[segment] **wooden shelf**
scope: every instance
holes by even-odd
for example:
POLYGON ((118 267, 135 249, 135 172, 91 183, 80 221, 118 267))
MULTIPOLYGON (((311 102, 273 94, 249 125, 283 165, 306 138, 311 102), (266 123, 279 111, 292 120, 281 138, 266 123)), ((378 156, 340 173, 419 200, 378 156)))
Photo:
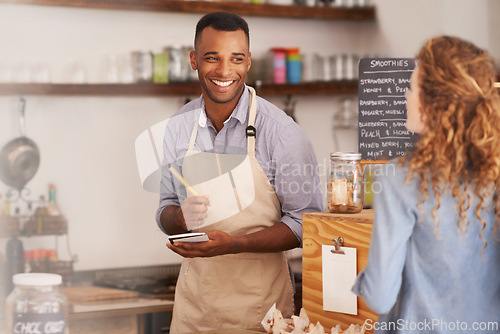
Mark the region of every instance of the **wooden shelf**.
MULTIPOLYGON (((0 96, 14 95, 77 96, 153 96, 157 97, 168 96, 180 96, 201 95, 201 89, 199 83, 195 82, 186 82, 188 83, 162 84, 143 83, 137 84, 30 84, 13 83, 4 84, 0 84, 0 96)), ((304 95, 327 94, 357 94, 357 81, 339 81, 337 82, 326 82, 276 85, 272 84, 264 84, 257 88, 258 95, 304 95)))
POLYGON ((35 84, 37 83, 19 84, 15 83, 11 84, 0 84, 0 95, 42 95, 53 96, 57 95, 70 96, 164 96, 201 94, 201 90, 198 83, 193 83, 165 84, 153 84, 149 83, 139 84, 35 84))
POLYGON ((26 4, 91 8, 110 9, 137 10, 164 12, 176 12, 207 13, 217 11, 227 11, 242 15, 293 18, 309 18, 343 20, 375 20, 375 7, 353 7, 349 8, 339 7, 313 7, 293 5, 254 4, 250 3, 227 1, 195 1, 155 0, 0 0, 0 2, 8 2, 26 4))
MULTIPOLYGON (((160 97, 201 95, 201 90, 200 85, 196 82, 186 82, 188 83, 156 84, 149 83, 133 84, 34 84, 8 83, 0 84, 0 96, 14 96, 19 95, 28 96, 32 95, 37 96, 103 96, 110 97, 115 96, 119 97, 130 96, 143 96, 160 97)), ((358 94, 358 82, 354 80, 352 81, 342 81, 320 82, 293 84, 264 84, 258 87, 254 84, 249 85, 256 88, 258 94, 263 96, 284 95, 323 95, 358 94)), ((497 83, 497 87, 500 88, 500 83, 497 83)))

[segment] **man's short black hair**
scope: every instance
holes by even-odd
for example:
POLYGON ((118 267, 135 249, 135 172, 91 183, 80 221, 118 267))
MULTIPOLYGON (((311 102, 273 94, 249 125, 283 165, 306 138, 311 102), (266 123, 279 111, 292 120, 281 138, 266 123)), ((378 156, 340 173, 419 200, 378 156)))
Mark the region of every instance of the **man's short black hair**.
POLYGON ((216 30, 221 31, 232 31, 243 30, 247 38, 248 43, 250 46, 249 30, 247 22, 241 17, 235 14, 226 12, 215 12, 204 15, 198 22, 196 27, 195 38, 195 48, 202 31, 207 27, 211 27, 216 30))

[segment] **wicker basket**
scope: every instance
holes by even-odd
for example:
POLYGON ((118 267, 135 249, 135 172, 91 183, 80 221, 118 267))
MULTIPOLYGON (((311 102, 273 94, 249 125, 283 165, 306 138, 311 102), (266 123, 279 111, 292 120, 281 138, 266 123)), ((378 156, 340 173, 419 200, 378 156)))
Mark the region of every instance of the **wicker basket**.
POLYGON ((20 236, 20 220, 18 217, 4 216, 0 216, 0 237, 20 236))
POLYGON ((60 235, 67 234, 68 229, 68 225, 67 221, 65 217, 61 215, 57 216, 49 216, 41 217, 41 226, 38 226, 38 222, 37 217, 33 216, 25 224, 23 230, 23 235, 29 236, 34 235, 60 235))

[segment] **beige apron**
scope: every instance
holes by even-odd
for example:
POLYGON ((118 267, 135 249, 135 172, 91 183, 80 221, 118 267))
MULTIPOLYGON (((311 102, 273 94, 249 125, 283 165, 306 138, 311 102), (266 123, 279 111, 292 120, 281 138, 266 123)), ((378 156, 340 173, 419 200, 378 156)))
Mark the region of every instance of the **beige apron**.
MULTIPOLYGON (((275 253, 251 253, 231 254, 207 258, 195 258, 183 260, 176 288, 173 316, 170 332, 174 334, 228 328, 239 328, 244 329, 259 328, 261 321, 270 307, 275 303, 285 317, 290 317, 294 311, 292 286, 285 252, 275 253)), ((240 164, 227 173, 221 171, 221 187, 212 188, 212 193, 225 190, 226 184, 223 178, 229 174, 234 189, 230 190, 236 198, 236 204, 227 204, 228 217, 196 230, 197 231, 220 230, 234 236, 244 235, 264 229, 281 221, 280 204, 270 182, 255 157, 255 136, 247 136, 247 156, 239 156, 240 164), (239 198, 246 186, 254 189, 253 201, 249 205, 241 204, 247 200, 239 198), (241 165, 249 163, 249 174, 243 176, 241 171, 247 168, 241 165)), ((233 166, 236 156, 203 152, 196 152, 196 160, 185 159, 183 163, 183 176, 189 182, 195 182, 197 170, 203 169, 199 159, 204 156, 208 161, 215 158, 221 166, 233 166)), ((249 112, 248 129, 254 125, 256 112, 256 100, 254 88, 248 87, 251 93, 249 112)), ((198 123, 194 127, 186 157, 194 153, 193 149, 198 123)), ((210 199, 212 194, 208 193, 210 199)))

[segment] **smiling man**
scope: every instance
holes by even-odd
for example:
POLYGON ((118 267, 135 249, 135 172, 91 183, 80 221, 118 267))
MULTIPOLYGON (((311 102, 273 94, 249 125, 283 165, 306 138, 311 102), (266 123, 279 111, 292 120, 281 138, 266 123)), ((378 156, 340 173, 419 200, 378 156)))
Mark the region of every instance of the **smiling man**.
POLYGON ((160 203, 157 213, 157 221, 160 228, 169 235, 190 232, 206 232, 209 241, 194 243, 177 241, 167 247, 183 257, 180 275, 177 281, 171 333, 185 333, 226 328, 257 329, 267 310, 275 303, 285 317, 290 317, 294 311, 292 283, 285 252, 302 244, 302 212, 322 211, 322 199, 316 158, 311 143, 302 129, 280 109, 256 95, 254 89, 244 83, 251 64, 248 25, 240 16, 219 12, 206 15, 196 24, 195 49, 190 55, 191 67, 197 71, 202 91, 201 97, 188 103, 168 121, 164 139, 164 166, 162 173, 160 203), (170 166, 182 174, 182 182, 171 175, 170 166))

